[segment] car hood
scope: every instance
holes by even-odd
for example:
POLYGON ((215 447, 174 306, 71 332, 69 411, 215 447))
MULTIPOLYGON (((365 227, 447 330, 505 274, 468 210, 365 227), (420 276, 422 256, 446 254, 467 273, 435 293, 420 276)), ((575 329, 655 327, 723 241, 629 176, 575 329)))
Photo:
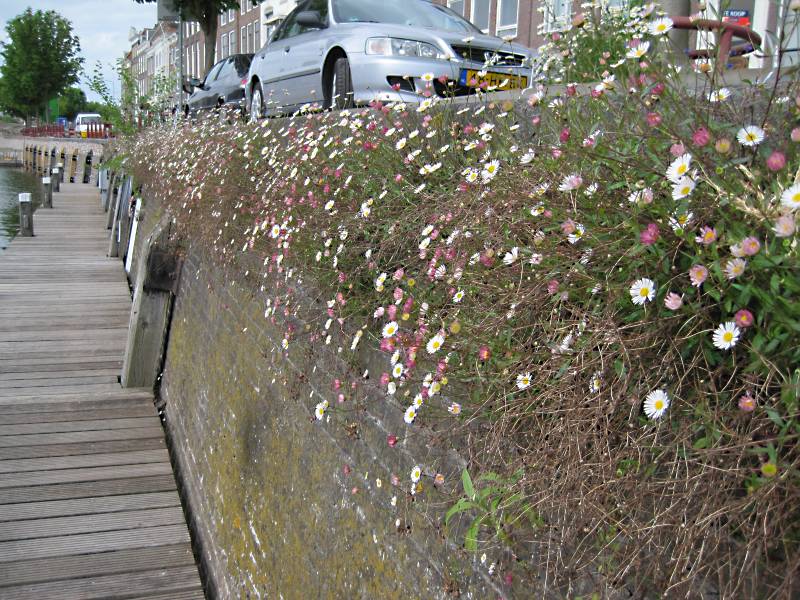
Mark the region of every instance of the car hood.
POLYGON ((477 33, 462 33, 439 30, 430 28, 381 23, 347 23, 335 25, 338 30, 349 30, 352 34, 363 35, 365 39, 371 37, 392 37, 415 40, 449 46, 455 45, 460 46, 469 45, 473 47, 495 51, 511 52, 531 57, 535 54, 532 50, 520 44, 505 41, 498 37, 477 33))

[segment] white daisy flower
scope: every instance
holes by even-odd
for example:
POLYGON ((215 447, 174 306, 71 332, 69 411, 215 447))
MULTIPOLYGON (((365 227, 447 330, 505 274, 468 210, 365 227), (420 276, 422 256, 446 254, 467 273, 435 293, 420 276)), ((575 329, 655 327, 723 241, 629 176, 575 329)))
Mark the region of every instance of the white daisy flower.
POLYGON ((280 234, 281 229, 279 225, 275 224, 276 225, 273 225, 271 229, 270 236, 273 238, 277 238, 280 234))
POLYGON ((414 484, 420 480, 422 472, 420 466, 416 466, 412 469, 411 474, 411 480, 414 484))
POLYGON ((736 278, 743 274, 747 265, 746 261, 741 258, 735 258, 730 260, 725 263, 724 269, 727 279, 731 280, 736 278))
POLYGON ((692 158, 691 154, 685 153, 673 161, 668 168, 666 174, 667 178, 674 183, 680 183, 681 179, 689 173, 692 158))
POLYGON ((650 42, 641 42, 637 46, 627 49, 626 57, 630 59, 639 59, 646 55, 648 51, 650 46, 650 42))
POLYGON ((455 402, 450 404, 447 411, 456 416, 461 413, 461 405, 455 402))
POLYGON ((645 303, 654 299, 656 286, 652 280, 648 278, 642 278, 635 281, 632 285, 629 291, 632 301, 636 305, 644 305, 645 303))
POLYGON ((458 290, 454 295, 452 299, 453 303, 459 303, 463 298, 465 294, 463 290, 458 290))
POLYGON ((516 379, 516 384, 519 390, 523 390, 529 387, 531 383, 531 375, 528 371, 526 373, 518 375, 516 379))
POLYGON ((465 178, 468 183, 475 183, 479 177, 479 173, 477 169, 468 169, 465 178))
POLYGON ((387 383, 387 394, 390 395, 394 395, 396 392, 397 387, 394 381, 387 383))
POLYGON ((734 322, 731 321, 720 324, 713 334, 713 343, 716 348, 723 350, 727 350, 735 346, 738 341, 741 331, 734 322))
POLYGON ((731 93, 729 89, 725 87, 723 87, 718 90, 715 90, 709 93, 708 100, 713 103, 726 101, 730 97, 731 93))
POLYGON ((568 235, 568 240, 571 244, 575 244, 582 239, 585 232, 585 226, 579 223, 576 223, 574 232, 568 235))
POLYGON ((694 180, 689 177, 683 177, 682 179, 674 184, 672 188, 672 198, 675 200, 679 200, 688 197, 694 191, 696 184, 694 180))
POLYGON ((674 232, 675 231, 684 230, 691 222, 693 217, 693 213, 689 211, 686 212, 675 214, 675 216, 669 218, 669 223, 674 232))
POLYGON ((326 400, 317 404, 315 408, 315 416, 317 420, 321 420, 324 418, 325 412, 329 405, 328 401, 326 400))
POLYGON ((590 393, 595 393, 599 392, 601 387, 602 381, 602 377, 599 371, 593 374, 590 380, 589 389, 590 393))
POLYGON ((427 342, 426 349, 429 354, 434 354, 440 349, 444 342, 444 337, 441 333, 436 335, 427 342))
POLYGON ((530 211, 531 216, 536 217, 540 216, 544 213, 545 209, 544 205, 540 203, 531 208, 530 211))
POLYGON ((757 126, 753 125, 750 125, 739 130, 737 134, 737 140, 743 145, 749 147, 754 147, 761 143, 765 138, 765 134, 764 130, 757 126))
POLYGON ((417 413, 415 406, 409 406, 405 411, 404 416, 404 420, 406 424, 412 424, 415 419, 417 413))
POLYGON ((781 205, 789 210, 793 212, 800 209, 800 183, 791 186, 785 190, 781 195, 781 205))
POLYGON ((569 175, 565 176, 558 188, 559 191, 566 192, 571 191, 577 189, 581 185, 583 181, 580 175, 576 173, 569 175))
POLYGON ((504 255, 503 261, 506 266, 511 266, 518 258, 519 247, 513 247, 511 250, 504 255))
POLYGON ((392 321, 383 326, 382 334, 384 338, 391 338, 397 333, 398 329, 398 325, 396 321, 392 321))
POLYGON ((413 408, 418 410, 418 409, 422 407, 424 403, 424 400, 421 393, 417 393, 419 394, 416 394, 412 402, 412 404, 413 408))
POLYGON ((664 35, 670 31, 673 27, 674 24, 671 18, 666 17, 663 17, 652 20, 648 25, 648 29, 651 35, 664 35))
POLYGON ((499 168, 499 161, 495 159, 484 165, 484 168, 481 173, 484 182, 488 182, 492 180, 496 175, 499 168))
POLYGON ((666 411, 670 404, 670 400, 667 392, 661 389, 650 391, 646 398, 644 404, 644 411, 648 418, 653 419, 659 419, 666 411))

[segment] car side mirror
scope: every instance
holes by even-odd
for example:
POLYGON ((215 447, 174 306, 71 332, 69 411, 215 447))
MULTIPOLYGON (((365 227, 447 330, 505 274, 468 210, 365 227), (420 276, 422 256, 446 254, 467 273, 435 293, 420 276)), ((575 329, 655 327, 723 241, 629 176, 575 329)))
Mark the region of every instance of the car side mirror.
POLYGON ((318 29, 322 29, 326 28, 326 24, 322 20, 318 11, 303 11, 297 14, 296 20, 297 24, 303 27, 318 29))

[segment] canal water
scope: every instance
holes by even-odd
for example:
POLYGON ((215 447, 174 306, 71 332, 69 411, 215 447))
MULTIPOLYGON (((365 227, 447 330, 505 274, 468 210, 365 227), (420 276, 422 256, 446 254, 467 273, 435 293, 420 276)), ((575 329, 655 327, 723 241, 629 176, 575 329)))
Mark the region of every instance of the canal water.
MULTIPOLYGON (((6 248, 13 237, 18 233, 19 223, 18 193, 28 192, 32 193, 32 201, 35 208, 39 206, 42 188, 39 176, 18 169, 0 166, 0 252, 6 248)), ((34 220, 34 234, 35 232, 35 218, 34 220)))

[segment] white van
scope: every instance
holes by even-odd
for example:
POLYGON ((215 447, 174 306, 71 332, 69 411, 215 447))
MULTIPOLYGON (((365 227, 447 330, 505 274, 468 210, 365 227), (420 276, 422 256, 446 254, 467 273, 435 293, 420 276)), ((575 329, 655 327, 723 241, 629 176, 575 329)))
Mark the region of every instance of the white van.
POLYGON ((98 124, 102 123, 102 118, 100 114, 94 113, 80 113, 76 116, 75 123, 75 132, 83 136, 88 130, 88 126, 90 123, 94 124, 98 124))

